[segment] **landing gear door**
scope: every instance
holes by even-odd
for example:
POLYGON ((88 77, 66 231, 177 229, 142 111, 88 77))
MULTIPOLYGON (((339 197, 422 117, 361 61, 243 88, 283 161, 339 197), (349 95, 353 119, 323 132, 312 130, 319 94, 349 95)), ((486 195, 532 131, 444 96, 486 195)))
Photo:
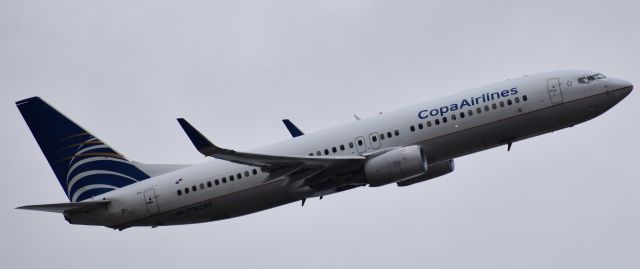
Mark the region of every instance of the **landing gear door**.
POLYGON ((148 189, 144 191, 145 206, 146 205, 148 212, 151 215, 156 214, 160 211, 159 206, 157 200, 157 196, 155 192, 155 189, 148 189))
POLYGON ((560 82, 558 78, 552 78, 554 79, 549 79, 547 82, 548 91, 550 98, 551 104, 555 104, 562 103, 563 101, 563 96, 561 91, 560 82))

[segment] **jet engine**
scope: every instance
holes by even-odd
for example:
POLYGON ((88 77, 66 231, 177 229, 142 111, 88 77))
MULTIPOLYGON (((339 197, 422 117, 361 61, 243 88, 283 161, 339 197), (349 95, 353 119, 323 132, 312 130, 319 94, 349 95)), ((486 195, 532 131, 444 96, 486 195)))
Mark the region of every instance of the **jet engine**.
POLYGON ((364 167, 365 176, 370 187, 376 187, 392 183, 410 179, 426 174, 428 169, 426 157, 420 146, 414 145, 394 149, 379 155, 373 157, 365 162, 364 167))
POLYGON ((448 160, 440 162, 430 165, 429 166, 429 170, 423 175, 409 179, 397 182, 398 187, 403 187, 407 186, 432 179, 441 176, 445 175, 454 171, 454 160, 448 160))

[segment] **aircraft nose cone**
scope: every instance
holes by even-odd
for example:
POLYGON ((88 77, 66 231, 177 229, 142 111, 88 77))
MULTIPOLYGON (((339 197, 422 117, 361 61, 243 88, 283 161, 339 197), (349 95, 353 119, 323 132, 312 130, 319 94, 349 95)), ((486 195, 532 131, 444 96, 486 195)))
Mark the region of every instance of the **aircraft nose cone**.
POLYGON ((613 82, 614 86, 613 94, 616 100, 616 102, 619 102, 629 95, 633 89, 633 85, 629 82, 623 80, 617 79, 616 78, 613 82))
POLYGON ((633 89, 633 85, 631 85, 626 87, 620 88, 614 91, 614 96, 618 102, 619 102, 629 95, 633 89))

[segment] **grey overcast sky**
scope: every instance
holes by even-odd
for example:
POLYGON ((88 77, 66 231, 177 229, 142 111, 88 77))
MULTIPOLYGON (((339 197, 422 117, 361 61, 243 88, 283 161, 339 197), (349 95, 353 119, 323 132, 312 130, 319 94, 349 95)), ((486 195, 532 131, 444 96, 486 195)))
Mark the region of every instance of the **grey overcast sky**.
POLYGON ((228 268, 232 267, 293 268, 640 268, 640 179, 637 173, 640 129, 638 90, 601 117, 575 127, 514 144, 511 152, 498 148, 457 159, 455 173, 407 188, 362 188, 308 202, 303 209, 298 203, 231 220, 186 226, 129 229, 120 233, 106 228, 68 225, 59 214, 13 210, 20 205, 68 201, 13 102, 39 95, 133 160, 151 163, 197 163, 207 161, 194 150, 174 119, 186 116, 219 145, 245 150, 290 138, 279 120, 289 117, 308 133, 351 121, 354 113, 364 117, 516 76, 558 69, 591 69, 640 84, 640 0, 525 1, 385 1, 363 0, 315 1, 160 1, 60 1, 6 0, 0 2, 0 118, 2 122, 0 200, 0 268, 228 268))

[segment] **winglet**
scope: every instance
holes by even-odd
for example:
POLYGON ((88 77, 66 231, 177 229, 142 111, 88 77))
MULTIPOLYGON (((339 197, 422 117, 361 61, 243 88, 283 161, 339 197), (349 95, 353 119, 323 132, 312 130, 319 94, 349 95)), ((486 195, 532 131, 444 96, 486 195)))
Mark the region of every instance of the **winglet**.
POLYGON ((294 138, 300 136, 304 135, 304 133, 294 124, 288 119, 283 119, 282 121, 290 133, 294 138))
POLYGON ((203 135, 188 122, 183 118, 178 118, 177 120, 193 144, 199 152, 206 156, 211 156, 214 154, 224 151, 225 150, 216 146, 211 142, 203 135))

